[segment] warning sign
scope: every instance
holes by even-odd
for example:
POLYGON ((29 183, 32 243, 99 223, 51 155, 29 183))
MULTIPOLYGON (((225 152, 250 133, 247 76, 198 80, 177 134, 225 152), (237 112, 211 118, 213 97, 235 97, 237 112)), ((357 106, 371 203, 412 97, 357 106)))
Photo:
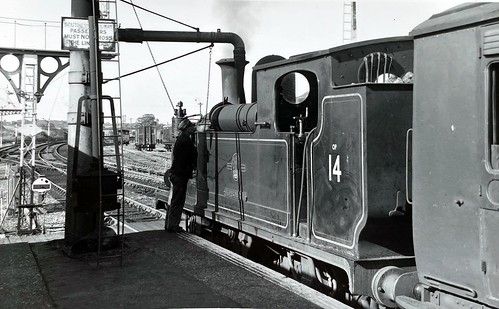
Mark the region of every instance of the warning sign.
POLYGON ((32 186, 32 191, 42 193, 47 191, 51 189, 51 181, 43 177, 40 177, 33 181, 32 186))
MULTIPOLYGON (((72 18, 62 17, 62 50, 89 50, 89 24, 88 19, 80 18, 72 18)), ((99 20, 99 47, 101 51, 115 51, 115 37, 114 39, 115 31, 114 20, 99 20)))

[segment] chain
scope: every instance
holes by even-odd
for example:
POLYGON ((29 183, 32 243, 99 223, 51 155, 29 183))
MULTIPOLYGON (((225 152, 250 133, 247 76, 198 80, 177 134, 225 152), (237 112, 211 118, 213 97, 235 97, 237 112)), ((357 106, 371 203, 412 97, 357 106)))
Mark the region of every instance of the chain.
POLYGON ((207 94, 205 106, 205 115, 209 114, 208 113, 208 105, 209 95, 210 85, 211 73, 211 69, 212 55, 213 43, 210 47, 209 54, 209 61, 208 70, 207 89, 207 94))

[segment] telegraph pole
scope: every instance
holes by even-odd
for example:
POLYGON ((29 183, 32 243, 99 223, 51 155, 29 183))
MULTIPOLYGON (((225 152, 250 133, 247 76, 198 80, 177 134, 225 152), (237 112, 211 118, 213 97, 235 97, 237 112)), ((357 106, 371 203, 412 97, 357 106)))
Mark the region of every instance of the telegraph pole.
POLYGON ((199 108, 199 113, 201 117, 202 115, 202 107, 203 103, 198 99, 195 100, 198 102, 199 108))

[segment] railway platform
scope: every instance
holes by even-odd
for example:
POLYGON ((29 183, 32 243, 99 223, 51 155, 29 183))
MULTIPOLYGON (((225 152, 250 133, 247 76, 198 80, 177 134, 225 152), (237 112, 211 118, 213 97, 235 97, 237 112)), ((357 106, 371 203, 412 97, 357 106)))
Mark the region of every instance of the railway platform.
POLYGON ((22 238, 16 236, 0 238, 0 308, 349 308, 344 305, 280 274, 266 269, 229 251, 211 244, 205 240, 189 233, 171 233, 161 230, 125 234, 125 246, 122 266, 118 259, 100 260, 98 265, 94 254, 70 258, 63 249, 63 234, 33 236, 22 238))

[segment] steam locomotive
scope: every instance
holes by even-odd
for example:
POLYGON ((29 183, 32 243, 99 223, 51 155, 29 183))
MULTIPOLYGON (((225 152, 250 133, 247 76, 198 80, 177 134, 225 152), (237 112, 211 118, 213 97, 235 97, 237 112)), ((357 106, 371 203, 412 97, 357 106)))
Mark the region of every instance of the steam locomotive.
POLYGON ((276 56, 265 57, 253 67, 252 103, 245 103, 241 82, 241 66, 236 57, 218 62, 222 69, 225 100, 212 109, 206 122, 201 121, 197 132, 198 162, 197 178, 190 181, 185 209, 190 229, 198 231, 203 228, 224 232, 259 256, 280 264, 297 278, 327 292, 354 307, 365 308, 499 308, 499 3, 473 3, 458 6, 433 16, 413 29, 409 36, 372 40, 284 58, 276 56))

